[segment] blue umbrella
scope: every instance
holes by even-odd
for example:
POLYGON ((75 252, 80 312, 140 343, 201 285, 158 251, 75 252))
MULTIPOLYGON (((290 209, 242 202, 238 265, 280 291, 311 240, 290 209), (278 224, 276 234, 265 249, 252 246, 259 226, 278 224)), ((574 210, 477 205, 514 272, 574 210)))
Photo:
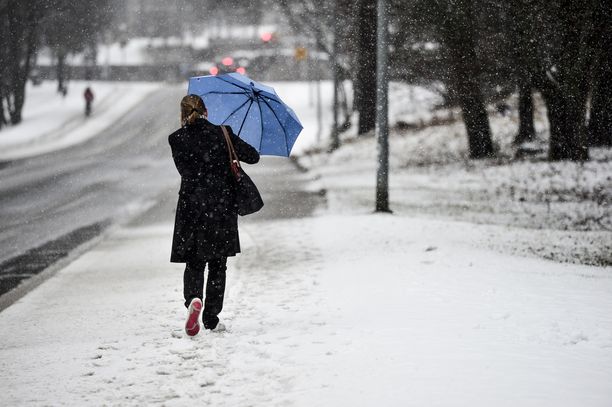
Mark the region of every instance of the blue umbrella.
POLYGON ((292 109, 283 103, 273 88, 253 81, 247 77, 236 73, 231 73, 215 76, 205 76, 193 77, 189 79, 188 93, 198 95, 203 98, 208 110, 208 120, 215 124, 229 125, 239 137, 257 149, 260 154, 282 156, 288 156, 297 138, 303 127, 292 109))

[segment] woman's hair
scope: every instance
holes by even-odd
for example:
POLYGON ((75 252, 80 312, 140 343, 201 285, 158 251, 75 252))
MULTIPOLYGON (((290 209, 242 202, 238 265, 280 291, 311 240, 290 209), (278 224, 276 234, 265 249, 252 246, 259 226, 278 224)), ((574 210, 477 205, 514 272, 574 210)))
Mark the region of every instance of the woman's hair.
POLYGON ((191 94, 186 96, 182 99, 180 104, 181 110, 181 125, 184 126, 189 124, 193 124, 197 119, 203 116, 207 112, 206 107, 201 97, 197 95, 191 94))

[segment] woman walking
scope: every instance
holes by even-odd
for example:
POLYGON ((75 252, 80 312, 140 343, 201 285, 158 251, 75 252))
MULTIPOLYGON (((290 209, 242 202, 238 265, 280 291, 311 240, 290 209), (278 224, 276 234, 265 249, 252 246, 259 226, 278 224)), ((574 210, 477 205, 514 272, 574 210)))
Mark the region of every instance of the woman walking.
MULTIPOLYGON (((202 99, 196 95, 186 95, 181 102, 181 127, 168 137, 176 167, 181 177, 181 184, 177 207, 172 247, 171 262, 186 263, 184 274, 184 298, 188 313, 185 329, 189 336, 196 335, 200 329, 199 317, 203 306, 202 320, 204 327, 211 330, 221 330, 225 328, 219 321, 218 314, 222 311, 225 290, 227 257, 240 253, 235 192, 235 179, 230 167, 229 151, 222 128, 207 121, 207 111, 202 99), (203 305, 204 271, 208 264, 205 301, 203 305)), ((259 154, 255 149, 235 135, 230 128, 226 127, 239 159, 251 165, 259 161, 259 154)))

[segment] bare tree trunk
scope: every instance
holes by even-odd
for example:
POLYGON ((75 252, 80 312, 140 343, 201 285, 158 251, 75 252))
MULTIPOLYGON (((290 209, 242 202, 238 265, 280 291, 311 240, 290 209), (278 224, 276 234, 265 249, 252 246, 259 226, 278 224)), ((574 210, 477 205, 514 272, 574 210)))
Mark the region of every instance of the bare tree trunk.
MULTIPOLYGON (((4 78, 4 66, 0 66, 0 129, 5 126, 9 123, 8 119, 5 113, 8 111, 8 106, 5 106, 6 93, 5 89, 4 78)), ((0 56, 0 63, 2 62, 2 58, 0 56)), ((4 51, 0 50, 0 53, 4 51)))
MULTIPOLYGON (((26 40, 26 48, 23 59, 23 65, 19 66, 14 76, 16 80, 13 86, 12 92, 13 96, 13 108, 10 112, 11 123, 14 125, 20 123, 22 120, 22 112, 25 99, 25 91, 26 85, 31 69, 32 61, 36 45, 35 27, 34 26, 35 21, 33 19, 29 21, 32 25, 29 27, 29 31, 26 40)), ((17 45, 14 47, 19 47, 22 45, 17 45)))
MULTIPOLYGON (((595 72, 595 80, 593 86, 591 100, 590 120, 588 125, 589 143, 592 146, 612 146, 612 26, 608 23, 603 31, 601 49, 595 72)), ((612 17, 612 11, 609 8, 604 15, 609 22, 612 17)))
POLYGON ((0 1, 0 129, 9 123, 5 113, 6 76, 8 63, 7 52, 7 44, 8 30, 7 5, 0 1))
POLYGON ((339 89, 340 109, 341 117, 343 118, 340 127, 342 131, 348 130, 351 125, 351 119, 352 111, 349 106, 346 89, 344 83, 343 78, 340 78, 339 89))
POLYGON ((462 111, 468 139, 469 158, 478 159, 493 156, 494 151, 484 99, 478 81, 479 71, 475 47, 473 20, 473 7, 472 0, 458 0, 450 4, 444 3, 444 20, 441 25, 441 33, 445 44, 448 49, 452 67, 453 78, 451 80, 462 111))
POLYGON ((6 13, 6 21, 9 35, 6 41, 8 66, 6 67, 5 98, 11 124, 15 125, 21 122, 23 105, 25 100, 25 88, 31 69, 33 59, 37 44, 38 24, 40 20, 40 11, 38 7, 23 8, 21 4, 17 2, 7 4, 6 13))
POLYGON ((468 137, 469 158, 476 159, 490 157, 494 155, 494 150, 489 127, 488 117, 485 106, 484 99, 478 84, 475 80, 462 80, 458 82, 459 101, 461 106, 468 137))
POLYGON ((5 106, 4 95, 1 84, 0 86, 0 129, 9 123, 5 115, 5 106))
POLYGON ((564 23, 574 28, 565 35, 564 40, 565 51, 559 59, 559 67, 555 72, 549 71, 544 75, 542 90, 548 106, 551 132, 550 136, 549 161, 563 160, 582 161, 589 159, 589 145, 586 126, 586 113, 588 96, 592 86, 593 66, 599 63, 600 56, 603 44, 602 35, 608 22, 605 16, 608 7, 603 0, 592 0, 588 2, 569 3, 567 7, 561 8, 561 17, 564 23))
POLYGON ((535 134, 533 118, 533 104, 531 83, 527 82, 522 82, 519 86, 519 130, 517 136, 515 137, 514 144, 519 144, 532 141, 535 139, 535 134))
POLYGON ((558 89, 549 89, 543 93, 548 109, 548 117, 550 130, 549 149, 549 161, 565 160, 582 161, 588 159, 588 148, 583 141, 585 128, 584 124, 585 116, 585 109, 580 106, 587 103, 585 99, 582 103, 568 96, 558 89))
POLYGON ((376 1, 368 0, 359 0, 358 35, 357 41, 358 45, 354 94, 355 95, 354 106, 359 113, 358 134, 363 134, 371 131, 375 128, 376 118, 376 53, 377 49, 376 44, 377 22, 376 1))
POLYGON ((532 94, 534 86, 534 67, 540 64, 536 50, 537 43, 533 37, 531 13, 537 14, 539 12, 537 7, 533 10, 533 5, 528 4, 530 0, 512 0, 508 9, 509 16, 512 23, 509 29, 511 33, 511 41, 514 41, 511 48, 511 53, 516 62, 510 68, 516 77, 519 94, 518 108, 519 116, 519 126, 517 134, 513 142, 516 145, 535 140, 534 117, 534 111, 532 94))
POLYGON ((56 70, 57 84, 57 93, 63 93, 65 88, 65 68, 66 54, 63 50, 59 49, 56 54, 57 60, 56 70))
POLYGON ((591 146, 612 146, 612 66, 610 66, 611 61, 610 62, 603 62, 600 67, 605 71, 598 83, 594 88, 592 94, 590 120, 588 130, 591 146))

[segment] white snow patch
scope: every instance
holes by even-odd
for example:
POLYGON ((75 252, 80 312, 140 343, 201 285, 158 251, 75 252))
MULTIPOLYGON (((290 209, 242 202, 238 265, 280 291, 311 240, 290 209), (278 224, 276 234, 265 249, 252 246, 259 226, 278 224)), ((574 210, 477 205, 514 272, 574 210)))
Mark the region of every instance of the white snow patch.
POLYGON ((65 98, 56 93, 56 82, 44 82, 39 87, 28 84, 25 104, 23 111, 23 122, 16 126, 0 129, 0 160, 9 160, 33 156, 72 146, 87 140, 101 132, 130 111, 131 108, 141 101, 152 91, 158 88, 161 84, 153 83, 123 82, 98 82, 72 81, 69 85, 69 92, 65 98), (91 87, 95 95, 91 116, 87 118, 84 114, 85 103, 83 93, 87 86, 91 87))

